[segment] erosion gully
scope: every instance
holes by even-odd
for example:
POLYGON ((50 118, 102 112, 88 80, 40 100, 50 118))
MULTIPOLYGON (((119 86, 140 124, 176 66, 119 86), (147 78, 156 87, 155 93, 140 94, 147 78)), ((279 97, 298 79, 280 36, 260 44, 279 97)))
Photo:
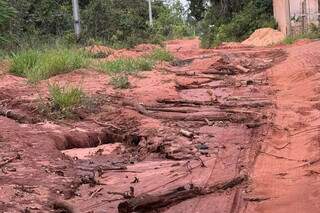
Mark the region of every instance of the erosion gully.
MULTIPOLYGON (((275 171, 267 165, 269 161, 275 164, 285 162, 285 166, 294 166, 290 163, 297 163, 302 167, 317 163, 317 157, 310 161, 306 158, 294 159, 284 151, 291 146, 286 138, 293 127, 285 125, 281 119, 295 119, 295 125, 302 121, 300 117, 291 116, 285 112, 293 102, 288 101, 284 103, 278 99, 290 97, 295 100, 296 92, 294 88, 284 83, 289 75, 291 79, 307 78, 308 74, 292 74, 293 70, 302 65, 289 55, 301 54, 299 48, 243 48, 205 50, 199 49, 199 40, 169 41, 165 47, 176 56, 176 60, 169 64, 161 64, 153 71, 141 76, 132 77, 133 87, 126 91, 114 91, 103 83, 106 77, 91 70, 82 70, 58 77, 58 79, 81 80, 85 89, 92 90, 102 100, 95 112, 83 112, 78 120, 56 121, 47 121, 38 116, 33 107, 36 91, 43 90, 29 87, 22 79, 8 75, 2 75, 0 119, 1 188, 0 195, 0 212, 189 212, 275 212, 282 212, 280 208, 275 208, 273 204, 284 207, 285 201, 277 200, 279 183, 291 185, 286 178, 289 172, 275 171), (290 59, 287 70, 278 75, 285 63, 290 59), (276 142, 274 150, 265 146, 276 142), (280 107, 283 116, 279 117, 276 107, 280 107), (275 177, 281 177, 282 183, 275 177), (88 83, 95 80, 95 85, 88 83)), ((319 174, 316 170, 311 170, 310 177, 319 174)), ((301 124, 296 129, 305 128, 307 124, 301 124)), ((298 107, 299 113, 303 114, 303 109, 298 107)), ((287 186, 294 192, 293 186, 287 186)))

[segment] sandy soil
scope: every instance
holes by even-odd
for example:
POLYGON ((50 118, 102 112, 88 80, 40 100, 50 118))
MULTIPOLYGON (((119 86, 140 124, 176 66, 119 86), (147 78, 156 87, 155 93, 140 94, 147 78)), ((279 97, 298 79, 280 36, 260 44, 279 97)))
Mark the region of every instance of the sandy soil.
MULTIPOLYGON (((317 178, 320 173, 317 169, 318 162, 319 120, 318 51, 319 41, 289 47, 267 48, 230 47, 221 49, 204 50, 199 48, 199 40, 170 40, 165 47, 177 57, 172 64, 161 63, 152 72, 145 72, 130 77, 131 87, 126 90, 115 90, 109 83, 109 77, 94 70, 79 70, 43 81, 32 87, 25 79, 5 74, 0 75, 0 212, 189 212, 317 212, 318 188, 317 178), (91 110, 80 112, 78 119, 56 120, 39 113, 37 109, 40 100, 47 101, 48 93, 47 86, 49 82, 78 85, 90 96, 94 97, 100 102, 91 110), (168 199, 173 192, 173 199, 168 199), (132 207, 132 203, 140 205, 132 207)), ((153 46, 144 45, 126 52, 135 57, 152 50, 153 46)))
POLYGON ((273 98, 277 107, 273 112, 272 121, 272 125, 266 134, 266 138, 262 144, 261 153, 258 157, 252 173, 253 184, 251 193, 259 197, 266 198, 266 201, 259 203, 250 203, 246 212, 318 212, 320 208, 319 201, 320 196, 319 185, 319 136, 320 131, 319 126, 320 119, 319 106, 320 97, 319 82, 319 52, 320 42, 314 42, 300 46, 293 46, 287 49, 288 55, 288 59, 284 62, 270 69, 268 73, 272 87, 276 92, 273 98))
POLYGON ((256 46, 258 47, 261 46, 263 47, 272 45, 279 44, 285 39, 285 35, 281 32, 277 30, 270 28, 260 28, 262 29, 258 29, 253 33, 251 34, 249 38, 242 42, 243 45, 256 46))

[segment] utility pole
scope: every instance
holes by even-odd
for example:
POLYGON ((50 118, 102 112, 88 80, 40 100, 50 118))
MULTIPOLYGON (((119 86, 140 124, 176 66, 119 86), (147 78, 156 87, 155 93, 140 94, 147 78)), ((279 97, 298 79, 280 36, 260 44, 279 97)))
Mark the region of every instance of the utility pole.
POLYGON ((75 34, 78 41, 80 39, 81 27, 80 23, 79 6, 78 0, 72 0, 73 11, 74 23, 75 34))
POLYGON ((151 1, 153 0, 148 0, 149 6, 149 20, 151 28, 153 26, 153 22, 152 7, 152 2, 151 1))

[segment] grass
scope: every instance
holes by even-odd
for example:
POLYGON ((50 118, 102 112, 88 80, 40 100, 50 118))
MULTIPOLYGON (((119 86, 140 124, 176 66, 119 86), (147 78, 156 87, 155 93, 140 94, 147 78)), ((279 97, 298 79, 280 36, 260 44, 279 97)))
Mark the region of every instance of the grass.
POLYGON ((12 55, 11 59, 11 63, 10 72, 14 74, 19 76, 26 77, 30 82, 35 83, 41 80, 47 79, 55 75, 72 71, 76 69, 82 68, 88 66, 88 56, 85 52, 64 48, 51 48, 53 49, 39 50, 24 50, 12 55))
POLYGON ((139 71, 148 71, 152 70, 156 62, 161 61, 172 61, 174 58, 169 52, 161 48, 157 48, 150 54, 149 55, 137 58, 121 58, 111 61, 104 62, 99 64, 99 68, 108 73, 111 74, 123 73, 128 74, 133 74, 139 71))
POLYGON ((57 111, 62 113, 63 114, 70 114, 75 107, 79 106, 83 102, 85 95, 83 91, 79 88, 73 87, 62 87, 56 84, 52 84, 54 85, 49 85, 49 91, 51 103, 51 108, 52 106, 53 111, 57 111))
POLYGON ((110 83, 115 87, 113 88, 120 89, 126 89, 130 87, 130 83, 127 75, 115 75, 111 78, 111 82, 110 83))
POLYGON ((289 36, 284 39, 282 43, 287 45, 295 43, 297 40, 302 39, 316 39, 320 38, 320 34, 315 32, 308 32, 310 33, 296 35, 294 36, 289 36))
POLYGON ((169 52, 166 50, 162 48, 158 48, 156 49, 148 56, 147 56, 148 58, 153 60, 156 61, 165 61, 170 62, 174 60, 174 56, 169 52))
POLYGON ((122 58, 111 61, 108 61, 100 64, 99 67, 104 71, 110 74, 114 74, 121 73, 131 74, 135 73, 139 71, 151 71, 155 63, 154 61, 147 58, 141 58, 132 59, 126 58, 122 58))

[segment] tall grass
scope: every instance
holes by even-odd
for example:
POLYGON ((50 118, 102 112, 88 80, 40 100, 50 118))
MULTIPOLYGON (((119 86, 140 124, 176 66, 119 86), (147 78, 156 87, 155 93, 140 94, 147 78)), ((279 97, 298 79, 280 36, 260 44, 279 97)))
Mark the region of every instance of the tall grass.
POLYGON ((79 88, 73 87, 62 87, 56 84, 52 84, 54 85, 49 85, 49 91, 51 100, 52 108, 56 111, 62 112, 63 114, 67 114, 71 112, 73 108, 81 104, 85 96, 84 92, 79 88))
POLYGON ((123 73, 132 74, 137 72, 138 71, 151 71, 154 65, 154 61, 146 58, 139 58, 133 59, 125 58, 121 58, 112 61, 108 61, 100 64, 99 67, 100 68, 104 71, 110 74, 123 73))
POLYGON ((10 72, 14 74, 19 76, 26 77, 30 82, 35 83, 41 80, 49 78, 55 75, 72 71, 76 69, 82 68, 88 66, 88 58, 87 54, 81 51, 64 48, 53 48, 40 51, 41 50, 24 50, 12 55, 12 61, 10 69, 10 72))

